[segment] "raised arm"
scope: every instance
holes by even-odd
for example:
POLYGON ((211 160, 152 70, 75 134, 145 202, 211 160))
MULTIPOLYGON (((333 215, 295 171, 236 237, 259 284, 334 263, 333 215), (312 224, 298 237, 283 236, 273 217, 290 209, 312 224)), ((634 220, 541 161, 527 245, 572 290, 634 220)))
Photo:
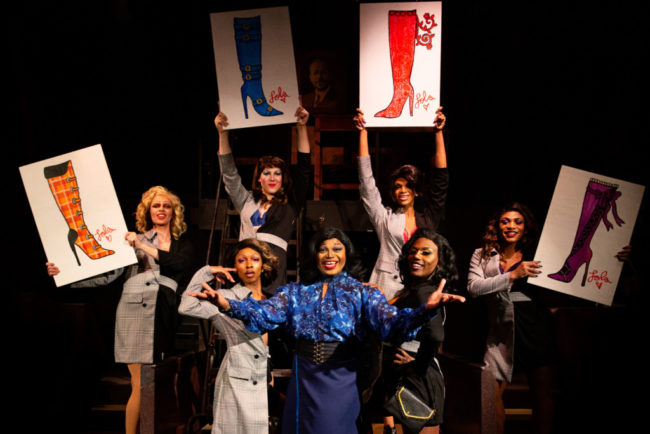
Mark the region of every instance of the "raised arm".
POLYGON ((247 200, 250 194, 243 185, 237 170, 231 148, 229 144, 228 132, 222 128, 228 125, 227 116, 220 111, 214 121, 219 133, 219 150, 218 152, 220 168, 226 190, 236 210, 240 212, 247 200))
POLYGON ((446 121, 446 117, 442 111, 442 106, 437 108, 436 117, 434 121, 435 141, 435 152, 433 160, 433 166, 436 168, 447 168, 447 159, 445 146, 444 139, 443 129, 445 125, 446 121))
POLYGON ((434 228, 438 226, 439 222, 442 218, 448 190, 449 182, 449 173, 447 167, 447 163, 446 150, 444 140, 443 129, 446 119, 442 111, 442 107, 438 107, 434 128, 435 153, 431 160, 430 180, 427 194, 429 200, 424 204, 425 213, 428 214, 434 228))
POLYGON ((233 300, 228 300, 229 307, 228 314, 243 321, 247 329, 254 332, 262 334, 274 329, 283 324, 287 321, 287 315, 289 307, 289 296, 285 290, 289 286, 279 287, 274 296, 268 299, 259 301, 255 300, 251 297, 241 301, 233 300))
POLYGON ((367 131, 365 127, 365 122, 364 115, 360 108, 357 108, 357 115, 353 119, 354 125, 359 131, 359 157, 369 157, 368 136, 367 131))
POLYGON ((309 189, 311 172, 311 166, 310 145, 307 126, 306 125, 309 118, 309 112, 301 106, 297 109, 295 114, 297 121, 296 127, 297 133, 297 163, 296 170, 292 171, 293 179, 293 184, 290 199, 296 208, 302 208, 306 201, 309 189))
POLYGON ((301 106, 296 110, 295 115, 297 119, 297 134, 298 136, 297 151, 303 153, 310 154, 310 145, 307 128, 306 124, 309 118, 309 112, 301 106))
POLYGON ((202 300, 195 295, 202 293, 202 284, 210 281, 214 278, 209 264, 200 269, 195 273, 182 296, 178 311, 181 314, 204 319, 210 319, 220 314, 219 308, 207 300, 202 300))
POLYGON ((230 147, 229 140, 229 136, 228 131, 223 128, 228 126, 228 122, 227 117, 224 113, 220 111, 216 117, 214 121, 216 127, 218 131, 219 139, 219 148, 218 153, 219 155, 226 154, 230 154, 232 151, 230 147))
POLYGON ((452 302, 465 302, 465 297, 442 292, 445 284, 444 278, 438 288, 428 296, 426 303, 415 309, 406 308, 401 310, 388 304, 381 291, 369 285, 365 285, 365 299, 363 304, 367 320, 371 328, 377 332, 383 340, 399 343, 405 341, 414 339, 423 324, 437 315, 439 306, 452 302))
POLYGON ((380 193, 374 178, 369 154, 367 130, 365 128, 365 120, 363 116, 363 112, 357 108, 357 114, 353 120, 356 127, 360 131, 359 140, 358 174, 360 185, 360 195, 365 209, 374 225, 376 230, 378 230, 378 223, 387 216, 387 212, 382 202, 380 193))

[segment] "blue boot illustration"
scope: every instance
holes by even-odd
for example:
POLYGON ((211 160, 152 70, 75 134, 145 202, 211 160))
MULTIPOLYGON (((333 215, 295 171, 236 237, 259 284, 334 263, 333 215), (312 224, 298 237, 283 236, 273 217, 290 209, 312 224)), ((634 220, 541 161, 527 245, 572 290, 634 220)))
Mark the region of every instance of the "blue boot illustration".
POLYGON ((237 54, 241 72, 244 83, 241 88, 242 101, 246 119, 248 119, 247 102, 247 97, 250 97, 255 110, 259 115, 266 116, 274 116, 284 114, 268 104, 265 98, 261 82, 261 31, 260 16, 246 18, 234 18, 234 25, 237 54))

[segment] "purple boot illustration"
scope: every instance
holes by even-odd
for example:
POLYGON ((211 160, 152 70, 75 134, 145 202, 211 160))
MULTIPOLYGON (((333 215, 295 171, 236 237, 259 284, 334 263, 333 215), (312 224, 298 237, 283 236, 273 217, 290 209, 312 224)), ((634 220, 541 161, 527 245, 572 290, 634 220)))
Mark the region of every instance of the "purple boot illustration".
POLYGON ((616 225, 620 226, 625 222, 617 215, 616 200, 621 196, 621 192, 617 191, 618 185, 591 178, 587 186, 575 239, 570 253, 559 271, 548 275, 549 278, 564 282, 571 282, 582 265, 586 264, 581 286, 585 286, 586 279, 592 254, 590 246, 591 241, 601 220, 608 231, 614 226, 606 218, 611 208, 616 225))

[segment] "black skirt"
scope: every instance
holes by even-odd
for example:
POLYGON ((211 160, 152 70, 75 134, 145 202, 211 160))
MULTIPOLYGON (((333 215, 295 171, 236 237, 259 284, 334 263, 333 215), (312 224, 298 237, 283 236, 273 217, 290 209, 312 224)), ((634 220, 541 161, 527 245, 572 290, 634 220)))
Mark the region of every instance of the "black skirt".
POLYGON ((539 367, 552 365, 555 359, 556 349, 555 330, 552 315, 548 308, 536 299, 532 301, 514 302, 515 323, 514 366, 514 373, 525 372, 539 367))
MULTIPOLYGON (((383 355, 383 374, 384 382, 387 398, 392 396, 400 385, 404 385, 411 390, 417 391, 419 396, 426 397, 425 401, 429 404, 433 403, 433 407, 436 411, 435 415, 426 424, 426 426, 439 426, 443 421, 443 414, 445 394, 445 388, 444 379, 436 358, 432 359, 429 364, 423 367, 417 367, 415 362, 398 367, 392 363, 394 357, 395 351, 394 347, 384 346, 383 355)), ((414 358, 415 354, 409 352, 414 358)))

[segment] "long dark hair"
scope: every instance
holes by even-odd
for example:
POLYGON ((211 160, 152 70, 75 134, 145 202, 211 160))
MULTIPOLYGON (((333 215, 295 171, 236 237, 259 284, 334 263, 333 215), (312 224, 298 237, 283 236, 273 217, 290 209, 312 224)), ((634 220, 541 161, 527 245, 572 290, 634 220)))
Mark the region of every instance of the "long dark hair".
MULTIPOLYGON (((237 255, 242 249, 249 248, 255 250, 260 254, 262 261, 262 272, 261 274, 262 286, 268 285, 274 281, 277 275, 277 270, 279 263, 279 259, 273 254, 269 245, 265 242, 253 238, 250 238, 239 241, 234 247, 230 256, 230 264, 234 264, 237 255)), ((235 279, 240 280, 237 273, 233 273, 235 279)))
POLYGON ((349 237, 340 229, 333 227, 323 227, 315 233, 311 239, 305 256, 301 262, 300 276, 301 282, 309 284, 313 283, 321 279, 322 275, 317 264, 317 252, 324 241, 336 238, 345 246, 346 260, 344 270, 351 276, 357 279, 362 279, 364 273, 364 269, 353 245, 349 237))
POLYGON ((443 277, 447 281, 445 287, 444 292, 457 292, 456 285, 459 277, 456 265, 456 259, 453 250, 445 237, 436 232, 426 228, 422 228, 417 230, 409 240, 403 247, 398 260, 398 264, 400 275, 405 287, 408 288, 412 282, 408 261, 409 252, 416 241, 422 238, 431 240, 438 247, 438 264, 430 280, 432 284, 437 285, 443 277))
POLYGON ((499 228, 499 220, 504 213, 513 211, 521 214, 524 219, 524 233, 522 237, 516 244, 515 249, 517 251, 521 250, 525 255, 531 254, 537 243, 538 231, 538 225, 534 216, 530 209, 524 204, 517 202, 512 202, 503 207, 488 221, 482 241, 482 256, 487 259, 490 255, 490 252, 494 249, 500 254, 503 248, 503 242, 499 228))

